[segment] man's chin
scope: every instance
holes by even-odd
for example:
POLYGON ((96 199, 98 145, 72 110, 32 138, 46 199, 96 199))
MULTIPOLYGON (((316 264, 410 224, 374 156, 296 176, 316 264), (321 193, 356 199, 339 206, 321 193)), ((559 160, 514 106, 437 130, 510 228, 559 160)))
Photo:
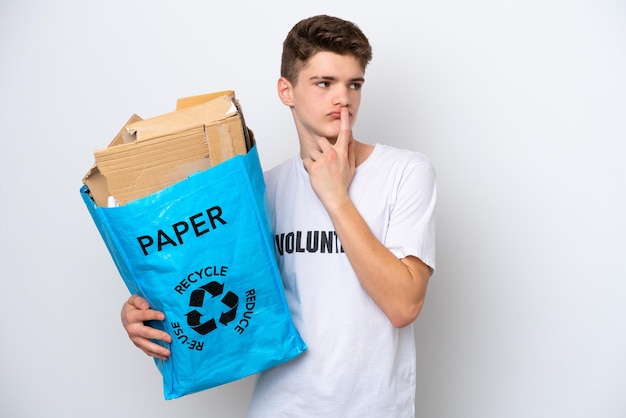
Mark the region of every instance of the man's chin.
POLYGON ((336 131, 332 131, 330 132, 326 132, 326 136, 325 134, 324 136, 330 143, 335 144, 337 140, 338 136, 338 132, 336 131))

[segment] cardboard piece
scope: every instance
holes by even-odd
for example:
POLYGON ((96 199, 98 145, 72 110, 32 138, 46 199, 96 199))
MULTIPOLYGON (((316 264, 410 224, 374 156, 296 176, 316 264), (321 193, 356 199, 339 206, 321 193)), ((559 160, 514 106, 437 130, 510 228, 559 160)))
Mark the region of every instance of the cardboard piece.
POLYGON ((106 207, 110 195, 121 205, 146 196, 183 180, 192 174, 212 167, 237 155, 245 155, 254 145, 253 133, 246 127, 240 107, 233 90, 219 92, 178 99, 175 111, 145 120, 134 114, 116 136, 107 148, 95 151, 95 164, 83 178, 83 183, 88 187, 91 197, 98 206, 106 207))

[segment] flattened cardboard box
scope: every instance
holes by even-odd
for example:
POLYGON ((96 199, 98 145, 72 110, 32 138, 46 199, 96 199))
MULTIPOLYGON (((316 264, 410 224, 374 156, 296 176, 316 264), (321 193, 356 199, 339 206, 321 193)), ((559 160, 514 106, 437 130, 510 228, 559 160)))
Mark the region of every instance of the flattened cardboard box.
POLYGON ((192 174, 212 167, 237 155, 246 154, 254 144, 253 134, 247 128, 238 102, 232 90, 178 99, 175 111, 145 120, 134 114, 106 149, 94 151, 96 163, 82 180, 88 188, 92 198, 98 206, 106 207, 111 196, 120 205, 146 196, 185 179, 192 174))

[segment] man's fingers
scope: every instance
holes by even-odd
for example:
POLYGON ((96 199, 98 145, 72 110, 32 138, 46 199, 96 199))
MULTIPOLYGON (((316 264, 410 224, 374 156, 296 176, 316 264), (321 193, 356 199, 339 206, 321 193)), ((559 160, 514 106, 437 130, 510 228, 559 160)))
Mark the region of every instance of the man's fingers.
MULTIPOLYGON (((131 297, 122 307, 121 315, 121 319, 124 326, 127 327, 136 323, 142 323, 146 321, 162 321, 166 318, 162 312, 147 308, 138 308, 136 297, 131 297)), ((144 306, 140 301, 139 306, 144 306)), ((144 298, 138 298, 145 302, 144 298)))
POLYGON ((348 158, 351 169, 354 170, 356 166, 356 160, 355 145, 355 141, 350 141, 348 147, 348 158))
POLYGON ((130 305, 137 309, 149 309, 149 305, 147 301, 143 298, 138 295, 135 294, 130 296, 127 302, 130 305))
POLYGON ((337 140, 337 145, 341 146, 342 148, 347 149, 348 145, 352 139, 351 129, 350 122, 350 115, 348 107, 343 107, 341 110, 340 129, 337 140))
POLYGON ((142 322, 149 321, 162 321, 166 318, 163 313, 155 310, 136 310, 133 314, 135 319, 142 322))
POLYGON ((152 342, 152 340, 156 340, 163 341, 168 343, 172 342, 171 336, 167 333, 161 330, 147 326, 141 323, 129 327, 128 331, 129 335, 133 341, 137 343, 141 341, 152 342))
POLYGON ((342 131, 348 131, 351 129, 350 126, 350 115, 349 110, 347 107, 343 107, 341 111, 341 127, 342 131))
POLYGON ((158 358, 162 360, 167 360, 172 352, 163 346, 152 341, 152 340, 139 337, 131 338, 132 342, 147 355, 149 356, 158 358))
POLYGON ((154 341, 162 341, 166 343, 171 343, 173 338, 166 332, 151 326, 146 322, 151 321, 162 321, 166 318, 162 312, 151 309, 147 301, 143 298, 137 295, 132 295, 124 304, 122 308, 121 315, 122 323, 129 337, 134 344, 148 355, 163 360, 167 360, 170 355, 170 351, 154 341))
MULTIPOLYGON (((316 161, 320 159, 322 155, 322 151, 315 149, 309 153, 309 157, 312 161, 316 161)), ((325 140, 325 138, 321 138, 324 140, 325 140)))

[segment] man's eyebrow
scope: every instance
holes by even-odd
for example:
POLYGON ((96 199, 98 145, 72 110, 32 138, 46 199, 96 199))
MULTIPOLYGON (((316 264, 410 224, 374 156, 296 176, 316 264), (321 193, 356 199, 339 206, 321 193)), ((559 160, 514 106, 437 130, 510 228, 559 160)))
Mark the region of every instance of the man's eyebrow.
MULTIPOLYGON (((331 81, 336 81, 337 79, 336 77, 330 76, 325 76, 317 75, 319 76, 314 76, 310 77, 311 82, 312 81, 318 80, 331 81)), ((348 80, 351 82, 365 82, 365 81, 364 77, 358 77, 348 80)))

